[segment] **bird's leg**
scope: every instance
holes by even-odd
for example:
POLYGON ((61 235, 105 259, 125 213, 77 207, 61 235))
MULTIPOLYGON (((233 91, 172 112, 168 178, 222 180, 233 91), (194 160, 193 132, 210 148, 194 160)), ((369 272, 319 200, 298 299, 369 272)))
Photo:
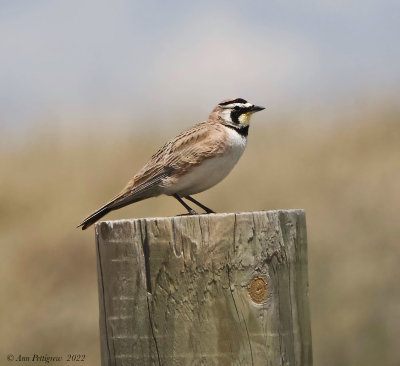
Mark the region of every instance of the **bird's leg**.
POLYGON ((185 198, 192 202, 201 208, 207 212, 205 213, 215 213, 214 211, 207 207, 202 204, 190 196, 186 196, 185 198))
POLYGON ((191 215, 197 215, 198 213, 185 203, 178 194, 174 194, 173 197, 177 199, 188 211, 188 214, 191 215))

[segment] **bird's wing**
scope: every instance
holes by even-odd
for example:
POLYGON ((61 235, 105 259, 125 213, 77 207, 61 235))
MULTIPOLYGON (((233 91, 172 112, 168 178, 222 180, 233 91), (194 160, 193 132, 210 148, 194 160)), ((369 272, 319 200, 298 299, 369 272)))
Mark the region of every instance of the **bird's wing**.
POLYGON ((214 157, 222 153, 225 145, 226 133, 222 125, 218 124, 212 124, 208 122, 202 122, 183 132, 173 139, 168 142, 155 153, 150 160, 128 184, 127 188, 132 182, 134 186, 139 183, 144 182, 152 178, 161 174, 165 174, 163 178, 176 174, 183 174, 195 166, 199 165, 200 163, 209 158, 214 157))
POLYGON ((222 150, 224 131, 219 125, 202 122, 183 132, 160 148, 152 157, 148 163, 131 179, 121 192, 110 201, 107 205, 110 209, 116 209, 131 203, 161 194, 160 185, 163 180, 176 174, 183 174, 206 159, 217 155, 222 150))
POLYGON ((128 204, 136 202, 141 200, 159 195, 161 192, 157 189, 164 178, 168 177, 170 174, 168 170, 164 168, 160 173, 153 175, 147 179, 140 183, 136 182, 136 185, 133 178, 124 189, 108 203, 109 207, 114 210, 124 206, 128 204))

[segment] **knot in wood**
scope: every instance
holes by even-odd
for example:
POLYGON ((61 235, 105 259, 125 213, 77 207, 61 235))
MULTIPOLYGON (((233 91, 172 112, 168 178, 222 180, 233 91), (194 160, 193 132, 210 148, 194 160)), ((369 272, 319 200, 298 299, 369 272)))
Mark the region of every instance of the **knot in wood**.
POLYGON ((260 304, 261 303, 266 300, 268 291, 268 286, 267 282, 264 278, 260 277, 256 277, 251 280, 251 281, 248 286, 248 293, 253 302, 260 304))

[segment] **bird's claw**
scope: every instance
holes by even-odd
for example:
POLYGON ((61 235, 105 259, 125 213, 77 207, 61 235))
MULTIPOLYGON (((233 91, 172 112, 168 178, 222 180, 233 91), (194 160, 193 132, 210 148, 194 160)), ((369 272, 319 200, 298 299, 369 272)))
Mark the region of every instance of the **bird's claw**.
POLYGON ((192 208, 189 212, 182 214, 176 215, 179 216, 187 216, 196 215, 200 215, 194 210, 192 208))

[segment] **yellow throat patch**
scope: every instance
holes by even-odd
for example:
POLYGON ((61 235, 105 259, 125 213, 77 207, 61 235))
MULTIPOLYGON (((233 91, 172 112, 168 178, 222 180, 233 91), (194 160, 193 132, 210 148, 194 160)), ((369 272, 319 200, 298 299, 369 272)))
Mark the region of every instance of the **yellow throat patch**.
POLYGON ((253 112, 248 112, 240 115, 238 119, 239 119, 240 123, 240 124, 245 126, 249 125, 251 116, 252 116, 253 112))

